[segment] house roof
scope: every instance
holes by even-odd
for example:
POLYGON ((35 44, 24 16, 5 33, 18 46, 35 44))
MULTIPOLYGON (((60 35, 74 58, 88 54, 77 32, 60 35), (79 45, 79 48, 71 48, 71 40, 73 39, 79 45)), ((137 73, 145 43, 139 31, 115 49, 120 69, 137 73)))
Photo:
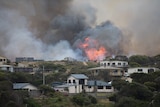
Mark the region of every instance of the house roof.
POLYGON ((72 74, 70 75, 77 79, 88 79, 88 77, 86 75, 82 74, 72 74))
POLYGON ((90 86, 110 86, 112 85, 108 83, 103 81, 97 80, 91 80, 87 82, 87 85, 90 86))
POLYGON ((22 89, 26 86, 31 84, 28 83, 13 83, 13 89, 22 89))

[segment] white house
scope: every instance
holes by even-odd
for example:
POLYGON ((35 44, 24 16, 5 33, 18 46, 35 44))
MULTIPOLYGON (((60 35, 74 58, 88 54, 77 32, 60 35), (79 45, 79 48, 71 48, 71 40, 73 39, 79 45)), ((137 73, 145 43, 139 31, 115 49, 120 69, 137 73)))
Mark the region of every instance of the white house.
POLYGON ((72 74, 68 77, 67 82, 67 84, 70 85, 69 89, 69 93, 79 93, 83 91, 84 90, 84 86, 88 84, 87 83, 88 77, 86 75, 82 74, 72 74))
POLYGON ((39 97, 41 94, 38 88, 33 85, 29 83, 13 83, 13 90, 17 90, 21 91, 22 90, 26 90, 28 93, 30 97, 39 97))
POLYGON ((158 68, 152 67, 136 67, 134 68, 128 68, 128 70, 125 74, 125 76, 130 76, 130 74, 135 73, 149 73, 154 72, 160 70, 158 68))
POLYGON ((91 73, 92 71, 92 73, 94 76, 99 75, 99 73, 103 71, 103 72, 107 72, 110 74, 108 75, 115 76, 123 76, 124 73, 122 72, 126 72, 122 69, 124 68, 121 68, 109 66, 103 67, 105 66, 99 66, 101 67, 97 67, 88 69, 91 73))
POLYGON ((113 60, 109 60, 105 61, 101 61, 100 63, 100 66, 107 67, 107 66, 116 67, 125 68, 123 67, 128 67, 128 62, 127 61, 123 61, 113 60))
POLYGON ((92 92, 113 92, 113 86, 112 88, 111 84, 101 81, 95 80, 91 80, 89 81, 87 76, 86 76, 83 74, 72 74, 68 77, 67 82, 68 83, 61 85, 56 86, 53 88, 57 91, 71 93, 80 93, 84 91, 89 93, 92 92))
POLYGON ((0 56, 0 65, 6 64, 7 62, 7 58, 0 56))
POLYGON ((89 82, 88 80, 87 86, 85 88, 85 92, 113 92, 114 90, 113 86, 109 83, 103 81, 95 80, 90 80, 89 82))
POLYGON ((16 90, 24 90, 22 89, 30 91, 34 90, 38 90, 37 87, 36 87, 29 83, 13 83, 13 89, 16 90))
POLYGON ((7 71, 14 72, 14 67, 11 65, 0 65, 0 70, 7 71))

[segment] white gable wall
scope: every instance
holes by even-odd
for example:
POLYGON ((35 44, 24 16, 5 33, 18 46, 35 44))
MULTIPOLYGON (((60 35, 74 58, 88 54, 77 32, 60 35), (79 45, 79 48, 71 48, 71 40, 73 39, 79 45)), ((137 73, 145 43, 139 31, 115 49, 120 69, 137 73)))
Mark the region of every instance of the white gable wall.
MULTIPOLYGON (((84 86, 80 84, 79 83, 79 79, 77 79, 72 76, 70 76, 67 80, 67 84, 69 84, 70 85, 68 89, 69 89, 69 93, 78 93, 82 92, 85 86, 84 86), (76 83, 73 82, 74 80, 75 82, 76 83)), ((87 79, 83 80, 86 82, 84 83, 86 86, 87 82, 87 79)))
POLYGON ((9 65, 0 65, 0 69, 6 71, 14 72, 13 66, 9 65))
POLYGON ((23 89, 34 90, 38 90, 35 86, 31 85, 26 85, 28 86, 23 87, 23 89))
POLYGON ((149 67, 137 67, 135 68, 128 68, 128 72, 127 72, 129 75, 133 73, 149 73, 149 69, 150 71, 152 68, 153 72, 154 72, 158 70, 157 68, 149 67))

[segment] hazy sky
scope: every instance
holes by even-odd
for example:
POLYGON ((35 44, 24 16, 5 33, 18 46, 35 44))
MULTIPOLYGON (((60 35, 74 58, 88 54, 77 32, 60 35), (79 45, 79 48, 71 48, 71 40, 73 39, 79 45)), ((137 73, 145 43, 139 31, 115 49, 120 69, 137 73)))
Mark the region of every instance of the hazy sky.
POLYGON ((136 54, 155 55, 160 53, 160 11, 160 0, 37 0, 1 0, 0 3, 0 55, 5 56, 11 59, 22 56, 32 56, 36 58, 51 60, 62 59, 65 57, 71 57, 81 59, 85 58, 83 51, 83 49, 79 49, 78 44, 84 41, 84 38, 88 36, 99 41, 101 45, 105 46, 108 55, 117 54, 131 55, 136 54))

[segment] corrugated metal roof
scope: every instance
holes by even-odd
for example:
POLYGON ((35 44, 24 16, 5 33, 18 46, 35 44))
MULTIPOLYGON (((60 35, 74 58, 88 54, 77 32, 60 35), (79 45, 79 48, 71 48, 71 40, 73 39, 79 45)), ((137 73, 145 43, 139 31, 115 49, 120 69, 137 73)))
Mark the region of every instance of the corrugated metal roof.
POLYGON ((110 86, 112 85, 108 83, 103 81, 97 80, 91 80, 87 82, 87 85, 90 86, 110 86))
POLYGON ((13 83, 13 89, 21 89, 26 86, 30 84, 28 83, 13 83))
POLYGON ((86 75, 82 74, 72 74, 70 75, 77 79, 88 79, 88 77, 86 75))

